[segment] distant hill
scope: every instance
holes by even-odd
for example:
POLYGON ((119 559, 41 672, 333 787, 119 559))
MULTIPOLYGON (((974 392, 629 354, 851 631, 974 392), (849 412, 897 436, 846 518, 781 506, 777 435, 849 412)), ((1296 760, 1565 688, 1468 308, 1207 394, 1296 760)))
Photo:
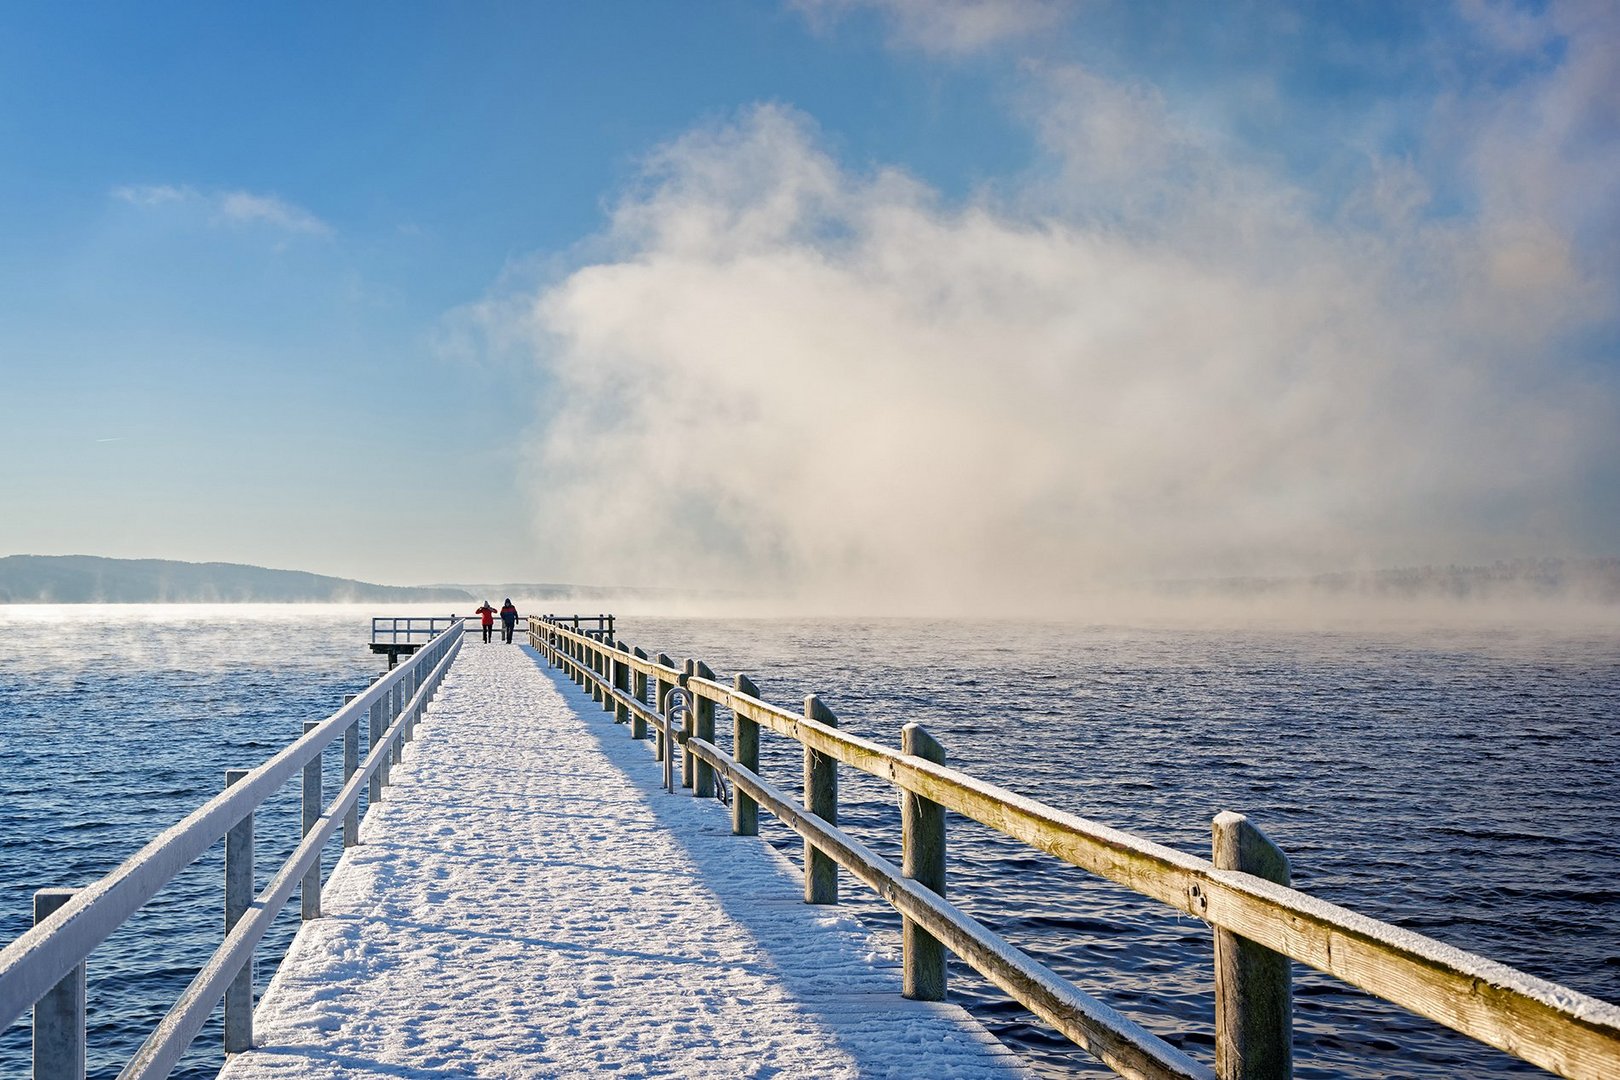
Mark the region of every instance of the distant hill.
POLYGON ((300 572, 229 563, 194 563, 166 560, 136 560, 83 556, 14 555, 0 558, 0 603, 274 603, 315 602, 470 603, 473 597, 463 590, 445 587, 395 587, 300 572))

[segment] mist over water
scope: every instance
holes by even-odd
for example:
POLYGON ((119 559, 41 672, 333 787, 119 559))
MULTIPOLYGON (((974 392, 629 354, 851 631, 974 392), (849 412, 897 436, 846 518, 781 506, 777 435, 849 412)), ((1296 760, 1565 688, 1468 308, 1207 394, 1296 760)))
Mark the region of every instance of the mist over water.
MULTIPOLYGON (((1128 44, 1161 59, 1197 41, 1185 70, 1107 62, 1110 20, 1094 50, 1036 27, 1086 18, 1062 5, 873 3, 800 3, 832 29, 854 8, 876 9, 901 52, 983 65, 1026 159, 999 161, 959 195, 880 157, 856 158, 837 131, 784 103, 753 104, 694 127, 649 153, 599 234, 457 313, 450 337, 539 368, 544 378, 526 458, 538 555, 562 579, 761 592, 789 611, 976 615, 990 609, 1091 618, 1094 594, 1134 583, 1238 575, 1283 576, 1521 558, 1613 556, 1620 548, 1620 390, 1612 348, 1620 321, 1614 62, 1620 19, 1606 3, 1445 6, 1444 17, 1407 25, 1387 86, 1366 72, 1327 122, 1293 97, 1284 67, 1312 19, 1245 11, 1221 30, 1275 35, 1230 71, 1232 43, 1199 18, 1128 44), (1319 170, 1290 157, 1304 138, 1319 170)), ((1329 30, 1320 63, 1377 69, 1390 58, 1334 54, 1329 30)))
MULTIPOLYGON (((1225 808, 1248 814, 1289 852, 1297 884, 1309 892, 1611 1001, 1620 1000, 1620 850, 1620 630, 1612 621, 1529 624, 1486 617, 1434 620, 1409 607, 1400 620, 1366 613, 1353 620, 1140 618, 1032 620, 666 618, 620 614, 621 640, 753 676, 767 699, 790 706, 817 692, 850 731, 896 746, 903 723, 920 720, 971 774, 1187 852, 1208 855, 1210 818, 1225 808)), ((220 789, 224 768, 257 765, 364 685, 383 663, 365 650, 369 615, 444 612, 279 606, 112 607, 0 608, 0 805, 16 825, 0 839, 0 941, 27 928, 33 888, 91 881, 220 789)), ((1198 1055, 1209 1056, 1212 1015, 1209 929, 956 817, 950 822, 951 899, 1081 987, 1198 1055)), ((216 847, 90 957, 91 1075, 111 1078, 220 940, 221 854, 216 847)), ((1303 969, 1296 969, 1296 1075, 1317 1078, 1513 1076, 1542 1074, 1303 969)), ((953 965, 952 993, 1045 1073, 1096 1069, 969 971, 953 965)), ((879 851, 898 858, 899 815, 889 787, 843 768, 840 822, 879 851)), ((299 833, 296 782, 259 813, 261 885, 299 833)), ((762 751, 766 775, 792 787, 802 766, 797 748, 767 734, 762 751)), ((177 1075, 211 1077, 219 1062, 217 1017, 177 1075)), ((844 899, 876 928, 897 933, 897 916, 848 880, 844 899)), ((27 1027, 0 1032, 0 1074, 26 1071, 27 1027)), ((292 908, 260 949, 259 989, 297 927, 292 908)), ((797 859, 800 841, 766 817, 763 836, 797 859)), ((722 710, 717 729, 728 747, 731 722, 722 710)), ((336 754, 325 782, 336 791, 336 754)))
MULTIPOLYGON (((344 694, 361 691, 384 663, 367 652, 370 609, 313 605, 69 605, 0 607, 0 746, 7 766, 0 774, 0 814, 9 824, 0 841, 0 942, 11 942, 32 924, 32 894, 37 888, 85 885, 110 871, 157 834, 222 790, 225 769, 254 767, 301 735, 304 721, 323 719, 341 706, 344 694)), ((222 939, 223 849, 222 841, 174 880, 91 955, 88 964, 90 1076, 114 1077, 222 939)), ((300 832, 300 789, 296 778, 259 809, 256 822, 256 868, 260 888, 295 846, 300 832)), ((223 1061, 218 1010, 174 1075, 189 1080, 214 1077, 223 1061)), ((256 955, 260 993, 298 927, 297 899, 275 923, 256 955)), ((0 1076, 28 1075, 28 1014, 0 1034, 0 1076)), ((327 754, 326 791, 339 790, 341 770, 339 755, 327 754)), ((324 855, 329 870, 339 853, 335 846, 324 855)))
POLYGON ((1288 574, 1613 551, 1614 531, 1601 493, 1620 427, 1614 379, 1561 355, 1615 317, 1613 267, 1583 259, 1578 246, 1516 220, 1428 219, 1407 207, 1324 219, 1287 180, 1224 158, 1147 97, 1067 72, 1042 79, 1044 149, 1061 168, 1056 186, 954 207, 900 172, 852 172, 832 157, 810 119, 771 105, 673 142, 652 160, 646 185, 620 203, 596 261, 478 313, 502 340, 525 342, 551 379, 532 456, 535 520, 545 558, 578 579, 774 590, 811 610, 903 611, 950 594, 967 614, 1003 601, 1048 604, 1126 582, 1211 575, 1288 574), (1125 132, 1115 176, 1105 150, 1070 140, 1072 129, 1125 132), (1136 181, 1158 195, 1152 211, 1106 200, 1136 181))

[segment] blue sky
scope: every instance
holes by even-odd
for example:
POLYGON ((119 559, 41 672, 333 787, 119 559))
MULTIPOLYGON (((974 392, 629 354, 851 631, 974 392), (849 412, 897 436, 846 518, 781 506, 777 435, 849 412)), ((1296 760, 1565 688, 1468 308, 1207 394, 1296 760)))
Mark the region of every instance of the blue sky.
POLYGON ((783 584, 962 580, 1017 592, 1032 568, 1062 581, 1616 552, 1620 527, 1615 501, 1616 21, 1603 4, 1172 4, 814 0, 802 3, 0 5, 0 551, 242 561, 393 582, 559 580, 783 584), (800 514, 830 521, 807 539, 800 514))

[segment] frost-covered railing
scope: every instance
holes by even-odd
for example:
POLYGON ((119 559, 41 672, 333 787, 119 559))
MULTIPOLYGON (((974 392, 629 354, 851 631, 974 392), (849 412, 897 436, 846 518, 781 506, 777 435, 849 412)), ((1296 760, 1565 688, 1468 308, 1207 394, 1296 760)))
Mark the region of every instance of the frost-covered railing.
POLYGON ((426 642, 448 629, 452 623, 462 621, 454 616, 385 616, 372 618, 371 643, 376 644, 414 644, 426 642))
POLYGON ((801 715, 764 701, 745 674, 726 685, 698 660, 675 661, 577 631, 565 619, 529 619, 531 642, 641 739, 655 733, 654 754, 663 762, 678 745, 684 785, 700 796, 714 795, 717 774, 733 783, 732 832, 756 836, 758 807, 763 806, 805 838, 805 898, 810 903, 836 903, 838 864, 877 891, 903 915, 905 995, 934 1001, 945 996, 942 944, 1077 1044, 1125 1076, 1252 1078, 1286 1076, 1292 1072, 1290 957, 1563 1077, 1596 1080, 1620 1078, 1620 1007, 1290 889, 1286 856, 1243 816, 1226 812, 1213 819, 1213 859, 1202 859, 1048 806, 944 765, 944 750, 916 723, 904 726, 900 751, 838 730, 835 714, 811 694, 801 715), (944 811, 951 810, 1209 924, 1215 933, 1216 1061, 1212 1071, 1029 958, 944 899, 944 811), (902 866, 896 867, 837 828, 837 762, 890 782, 902 793, 902 866), (759 776, 759 729, 790 737, 804 747, 803 802, 759 776), (733 715, 733 753, 728 755, 714 743, 717 706, 733 715), (666 702, 675 686, 690 700, 680 731, 666 719, 666 702))
POLYGON ((345 848, 359 842, 359 793, 367 788, 371 805, 381 800, 389 775, 460 647, 463 633, 458 620, 429 642, 408 662, 389 672, 325 720, 306 723, 304 736, 254 769, 228 771, 225 790, 153 840, 106 876, 83 888, 42 890, 36 897, 36 925, 0 952, 0 1029, 33 1006, 35 1078, 85 1076, 85 966, 94 949, 173 878, 223 837, 226 841, 225 930, 223 942, 119 1075, 121 1079, 166 1077, 220 1001, 225 1001, 225 1050, 244 1050, 252 1045, 252 953, 295 888, 300 888, 303 918, 319 917, 323 847, 341 829, 345 848), (304 838, 262 891, 253 896, 253 817, 259 806, 302 770, 304 838), (322 805, 322 752, 342 738, 344 786, 331 803, 322 805), (360 720, 368 718, 369 752, 360 759, 360 720))
POLYGON ((614 616, 610 614, 557 616, 552 614, 539 617, 539 621, 554 623, 574 631, 594 640, 611 642, 614 635, 614 616))

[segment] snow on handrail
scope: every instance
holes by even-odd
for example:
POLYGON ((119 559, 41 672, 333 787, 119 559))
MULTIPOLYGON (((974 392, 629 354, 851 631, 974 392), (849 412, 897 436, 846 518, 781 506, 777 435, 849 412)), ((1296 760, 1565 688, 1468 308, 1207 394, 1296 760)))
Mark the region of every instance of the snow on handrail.
POLYGON ((461 617, 451 616, 379 616, 372 618, 371 643, 376 644, 412 644, 430 639, 462 621, 461 617))
MULTIPOLYGON (((677 736, 661 702, 646 703, 646 678, 656 679, 662 695, 677 684, 692 701, 688 719, 702 706, 727 708, 741 722, 764 727, 801 743, 808 759, 827 757, 889 782, 903 792, 961 814, 1207 923, 1219 933, 1292 958, 1558 1075, 1596 1080, 1620 1076, 1620 1007, 1262 878, 1258 866, 1235 867, 1206 860, 1066 812, 962 772, 848 733, 814 716, 796 714, 743 691, 668 662, 647 660, 643 651, 576 631, 565 621, 551 617, 529 619, 533 645, 610 707, 640 718, 658 730, 662 749, 680 740, 685 754, 703 757, 701 767, 730 771, 744 793, 757 776, 717 760, 711 743, 697 738, 691 723, 677 736), (627 672, 637 674, 639 692, 633 696, 625 689, 627 672)), ((1252 969, 1239 976, 1216 964, 1218 1008, 1242 1009, 1245 1003, 1223 979, 1254 981, 1252 969)), ((1282 1040, 1283 1061, 1288 1060, 1289 997, 1284 964, 1280 1017, 1270 1017, 1272 1041, 1282 1040)), ((1221 814, 1215 829, 1241 829, 1245 842, 1270 843, 1239 815, 1221 814)), ((1237 1053, 1218 1044, 1217 1069, 1222 1077, 1247 1075, 1237 1053)), ((958 949, 958 954, 1033 1009, 1027 997, 958 949)), ((823 849, 860 877, 868 871, 843 859, 840 851, 823 849)), ((798 816, 786 822, 820 847, 798 816)), ((816 831, 830 828, 844 848, 854 840, 824 823, 816 831)), ((1218 1041, 1244 1020, 1218 1025, 1218 1041)), ((878 890, 900 908, 888 889, 878 890)))
MULTIPOLYGON (((388 672, 322 722, 152 840, 108 874, 78 891, 60 908, 0 951, 0 1028, 4 1028, 30 1008, 87 959, 94 949, 165 885, 311 762, 318 761, 323 751, 377 705, 394 720, 379 749, 389 751, 409 735, 410 721, 434 690, 461 642, 460 623, 450 626, 408 662, 388 672)), ((346 786, 330 816, 340 819, 353 795, 346 786)), ((388 756, 375 750, 367 760, 368 771, 377 769, 388 756)), ((311 857, 290 880, 297 882, 314 863, 311 857)), ((299 860, 307 845, 301 845, 290 860, 299 860)))

